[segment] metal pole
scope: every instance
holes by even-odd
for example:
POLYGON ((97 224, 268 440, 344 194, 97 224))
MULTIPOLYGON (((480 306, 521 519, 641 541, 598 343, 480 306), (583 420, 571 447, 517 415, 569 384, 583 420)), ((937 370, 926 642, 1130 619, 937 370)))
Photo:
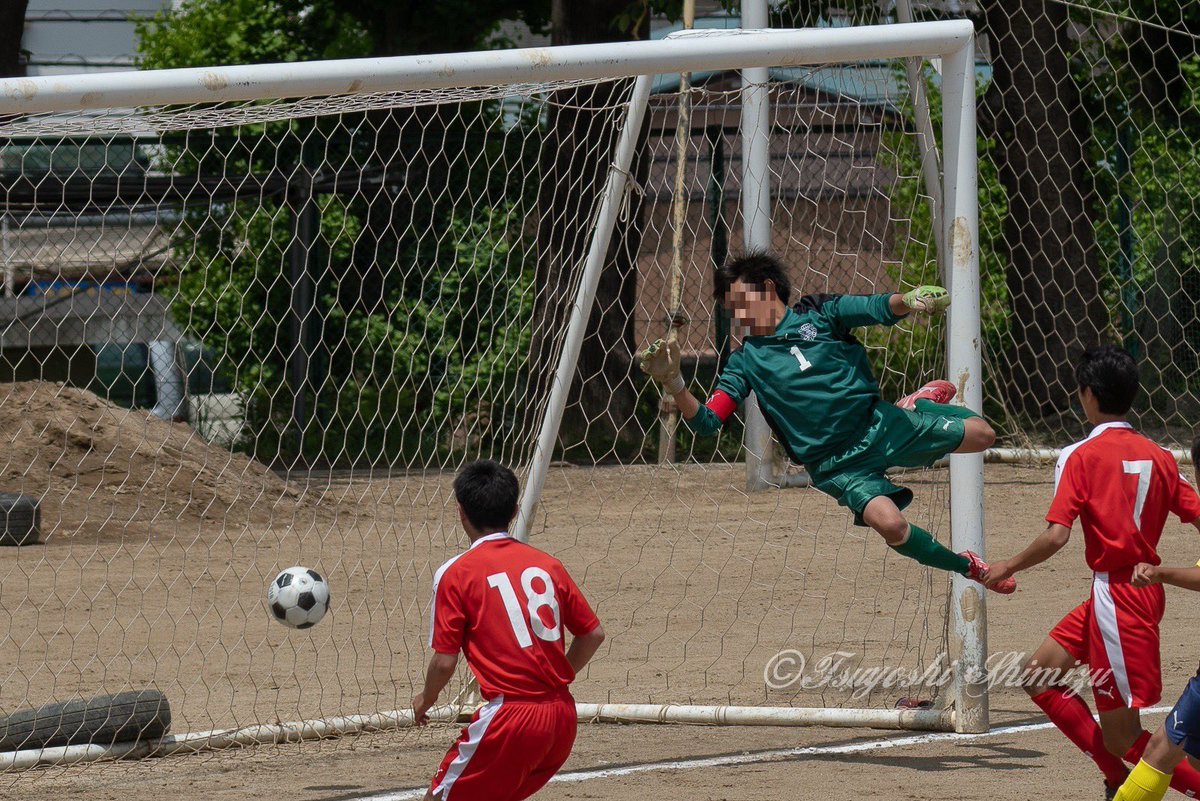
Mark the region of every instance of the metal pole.
MULTIPOLYGON (((725 217, 725 152, 724 131, 720 125, 708 125, 706 131, 710 152, 710 172, 707 190, 708 213, 711 232, 710 256, 713 270, 719 269, 726 259, 728 250, 728 229, 725 217)), ((714 304, 714 332, 717 354, 718 370, 724 367, 730 352, 730 323, 728 314, 721 302, 717 300, 714 304)))
POLYGON ((812 708, 602 703, 576 703, 579 721, 664 724, 767 726, 797 726, 864 727, 884 729, 904 729, 924 731, 953 731, 954 710, 922 709, 862 709, 827 707, 812 708))
POLYGON ((12 257, 10 243, 9 214, 5 211, 0 213, 0 252, 2 252, 3 270, 3 295, 10 298, 15 296, 15 279, 12 264, 12 257))
MULTIPOLYGON (((259 744, 278 744, 405 728, 415 725, 411 708, 366 715, 354 715, 247 726, 242 728, 167 735, 160 738, 107 744, 86 744, 19 750, 0 754, 0 772, 22 770, 41 765, 63 765, 205 752, 259 744)), ((939 731, 949 729, 953 713, 940 710, 914 710, 760 707, 576 703, 579 721, 602 722, 674 723, 706 725, 810 725, 939 731)), ((460 722, 474 711, 473 705, 438 705, 429 711, 430 720, 449 723, 460 722)))
MULTIPOLYGON (((632 75, 674 73, 698 70, 734 70, 750 66, 793 65, 856 60, 867 54, 879 59, 952 52, 972 35, 973 27, 967 19, 901 25, 768 31, 765 36, 748 36, 742 31, 719 32, 710 30, 653 41, 609 43, 415 56, 47 76, 0 79, 0 115, 96 108, 129 108, 162 104, 207 103, 439 88, 491 86, 561 79, 619 78, 632 75)), ((767 25, 765 0, 748 0, 742 16, 746 24, 767 25)), ((6 130, 20 128, 21 120, 5 124, 6 130)))
MULTIPOLYGON (((947 330, 949 373, 959 388, 958 401, 979 412, 982 406, 978 231, 976 112, 973 39, 958 51, 943 58, 945 171, 943 191, 946 202, 944 241, 949 245, 952 299, 947 330)), ((989 730, 986 666, 987 650, 985 589, 961 575, 952 576, 952 651, 956 649, 955 674, 956 729, 961 732, 980 732, 989 730)), ((983 521, 983 453, 950 456, 952 548, 956 551, 971 550, 985 556, 983 521)))
POLYGON ((1133 276, 1134 239, 1131 204, 1128 192, 1130 165, 1130 154, 1133 148, 1133 126, 1129 119, 1127 110, 1125 117, 1119 122, 1116 140, 1116 170, 1119 240, 1117 273, 1120 289, 1120 325, 1123 344, 1135 357, 1140 356, 1140 343, 1137 336, 1135 311, 1137 299, 1137 286, 1133 276))
POLYGON ((614 162, 609 170, 597 220, 574 303, 572 307, 566 336, 554 378, 546 413, 540 429, 513 534, 519 540, 527 542, 530 528, 545 481, 562 418, 600 276, 623 199, 628 176, 640 135, 652 85, 652 75, 641 75, 636 80, 628 106, 628 114, 617 144, 614 162))
MULTIPOLYGON (((743 172, 742 203, 745 251, 771 250, 771 228, 769 150, 769 98, 768 71, 766 67, 742 69, 742 116, 743 172)), ((756 396, 752 393, 746 400, 744 408, 745 427, 744 444, 746 451, 746 487, 751 491, 766 489, 774 480, 773 447, 770 430, 759 408, 756 396)), ((768 0, 744 0, 742 7, 742 24, 745 29, 764 29, 768 27, 768 0)))
MULTIPOLYGON (((680 330, 688 321, 682 305, 683 279, 683 245, 686 222, 686 174, 688 145, 691 137, 690 90, 690 73, 681 73, 678 99, 675 138, 676 165, 672 209, 672 250, 669 325, 667 336, 669 342, 678 343, 680 330)), ((676 458, 675 440, 678 423, 678 410, 670 393, 664 393, 660 406, 660 429, 658 460, 660 464, 672 464, 676 458)), ((683 30, 694 28, 695 0, 685 0, 683 11, 683 30)))
POLYGON ((290 362, 290 381, 293 393, 293 425, 295 432, 297 459, 304 460, 304 438, 309 416, 307 401, 309 366, 308 340, 307 336, 308 322, 312 315, 313 294, 312 277, 309 265, 316 238, 316 206, 313 199, 313 174, 309 167, 309 147, 307 139, 301 146, 298 178, 288 192, 288 199, 293 225, 289 254, 291 290, 290 309, 290 330, 292 348, 290 362))

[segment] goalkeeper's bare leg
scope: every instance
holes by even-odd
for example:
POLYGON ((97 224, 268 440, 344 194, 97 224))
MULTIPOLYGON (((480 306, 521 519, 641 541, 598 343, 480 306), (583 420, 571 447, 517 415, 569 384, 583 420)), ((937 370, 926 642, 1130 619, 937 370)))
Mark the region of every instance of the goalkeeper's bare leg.
POLYGON ((989 423, 981 417, 972 417, 964 421, 964 437, 959 447, 952 452, 957 453, 977 453, 985 451, 995 443, 996 435, 994 430, 989 423))
MULTIPOLYGON (((885 494, 872 499, 863 510, 862 517, 865 523, 880 534, 888 545, 899 553, 915 560, 921 564, 950 572, 956 572, 982 584, 987 575, 988 565, 979 556, 968 551, 958 555, 936 541, 929 532, 908 522, 894 501, 885 494)), ((1016 581, 1006 580, 989 589, 1008 595, 1016 590, 1016 581)), ((981 442, 984 434, 981 430, 977 435, 981 442)))

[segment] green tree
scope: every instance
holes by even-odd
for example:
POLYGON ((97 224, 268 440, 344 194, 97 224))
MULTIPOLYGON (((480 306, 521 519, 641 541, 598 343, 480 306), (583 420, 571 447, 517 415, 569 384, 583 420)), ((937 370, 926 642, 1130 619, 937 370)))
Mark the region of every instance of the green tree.
MULTIPOLYGON (((435 462, 453 450, 492 448, 518 422, 501 402, 514 396, 528 344, 533 266, 523 259, 530 250, 522 226, 533 186, 507 186, 507 178, 527 156, 522 143, 536 144, 537 136, 487 137, 505 112, 496 101, 458 104, 450 115, 420 107, 245 125, 169 140, 166 160, 174 171, 215 189, 211 207, 188 207, 175 245, 180 268, 178 318, 236 368, 238 385, 250 398, 251 447, 261 459, 300 457, 304 462, 435 462), (299 246, 311 291, 302 331, 312 368, 298 373, 289 329, 296 295, 288 276, 299 246), (295 397, 310 399, 302 431, 291 427, 295 397), (472 159, 431 158, 455 152, 473 153, 472 159)), ((481 46, 494 39, 502 19, 523 15, 537 25, 538 3, 473 3, 463 24, 449 24, 452 2, 409 25, 416 4, 260 2, 245 0, 191 0, 139 27, 142 65, 155 68, 208 64, 274 62, 481 46), (372 13, 400 20, 400 26, 374 24, 372 13), (440 23, 445 38, 433 37, 440 23)), ((505 122, 528 129, 530 119, 505 122)))
MULTIPOLYGON (((995 158, 996 144, 987 137, 979 135, 977 143, 981 325, 985 355, 1005 352, 1010 336, 1010 306, 1007 294, 1007 263, 1003 256, 1003 237, 1008 204, 1006 191, 999 179, 995 158)), ((902 278, 908 285, 939 284, 944 280, 935 261, 932 213, 920 179, 922 159, 910 125, 907 130, 885 133, 881 157, 883 165, 892 169, 895 175, 911 177, 893 182, 890 200, 893 208, 910 210, 912 215, 903 221, 895 239, 899 249, 893 277, 898 287, 902 278)), ((867 330, 868 341, 907 354, 938 353, 946 332, 942 326, 917 324, 907 328, 867 330)), ((928 364, 918 357, 899 361, 900 368, 880 372, 884 397, 900 397, 929 376, 918 372, 928 364)), ((942 153, 941 131, 943 112, 940 88, 931 78, 929 69, 925 75, 927 95, 938 149, 942 153)), ((986 414, 993 418, 1003 415, 1003 399, 988 395, 986 414)), ((991 365, 985 357, 985 389, 1003 381, 991 371, 991 365)), ((908 98, 906 70, 896 67, 898 84, 908 98)), ((981 97, 987 92, 991 83, 979 80, 976 90, 981 97)), ((911 120, 911 109, 905 107, 900 112, 911 120)))
MULTIPOLYGON (((1098 211, 1097 238, 1109 266, 1104 293, 1119 334, 1128 346, 1144 358, 1144 383, 1156 413, 1190 426, 1197 411, 1195 373, 1200 364, 1200 259, 1195 242, 1200 242, 1200 224, 1195 213, 1200 206, 1200 158, 1195 147, 1200 138, 1200 50, 1195 43, 1200 27, 1200 7, 1193 3, 1137 1, 1125 8, 1115 33, 1082 50, 1075 76, 1084 89, 1092 131, 1091 147, 1098 211), (1100 71, 1092 67, 1097 61, 1106 67, 1100 71)), ((1076 21, 1086 25, 1090 15, 1079 10, 1076 21)), ((1095 6, 1109 11, 1107 2, 1095 6)))
POLYGON ((1073 353, 1096 341, 1107 325, 1107 313, 1100 292, 1100 274, 1089 185, 1088 122, 1078 85, 1070 80, 1072 47, 1066 7, 1032 0, 985 4, 985 27, 990 36, 994 79, 981 108, 981 128, 992 140, 998 173, 1008 198, 1004 237, 999 244, 1006 262, 1011 334, 1007 348, 1001 352, 1007 378, 1007 401, 1010 408, 1033 419, 1068 413, 1073 399, 1073 353))
POLYGON ((392 2, 378 0, 186 0, 177 9, 163 11, 138 27, 139 47, 144 68, 155 68, 291 61, 465 51, 505 43, 500 36, 501 23, 520 19, 535 31, 544 31, 549 21, 549 4, 543 0, 445 0, 436 3, 392 2))
MULTIPOLYGON (((636 299, 636 267, 643 229, 643 204, 640 193, 631 193, 626 211, 610 243, 559 438, 568 455, 579 445, 588 448, 592 456, 603 455, 616 443, 622 452, 640 445, 640 428, 635 424, 637 393, 632 379, 633 309, 636 299)), ((549 109, 541 169, 539 242, 541 249, 538 271, 538 286, 564 286, 564 271, 582 263, 590 244, 591 226, 620 128, 620 100, 629 83, 606 82, 557 91, 549 109)), ((640 4, 622 0, 582 3, 553 0, 553 45, 585 44, 642 39, 648 37, 648 17, 638 12, 640 4), (637 23, 637 29, 620 27, 637 23)), ((554 292, 536 310, 533 368, 540 381, 536 395, 549 390, 557 361, 557 351, 570 306, 554 292)), ((641 159, 630 168, 636 180, 642 177, 648 165, 641 159)))

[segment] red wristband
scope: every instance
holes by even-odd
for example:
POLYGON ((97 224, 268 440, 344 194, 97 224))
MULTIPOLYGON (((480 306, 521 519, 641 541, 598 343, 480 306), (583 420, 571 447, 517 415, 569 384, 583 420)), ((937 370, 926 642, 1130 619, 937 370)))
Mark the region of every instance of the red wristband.
POLYGON ((737 408, 737 402, 728 394, 720 390, 716 390, 708 400, 705 405, 716 414, 722 423, 726 422, 737 408))

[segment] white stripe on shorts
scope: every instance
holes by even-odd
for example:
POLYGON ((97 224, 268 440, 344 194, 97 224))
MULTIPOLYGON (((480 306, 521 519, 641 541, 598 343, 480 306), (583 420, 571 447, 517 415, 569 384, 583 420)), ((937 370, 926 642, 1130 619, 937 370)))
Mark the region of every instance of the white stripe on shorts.
POLYGON ((1117 688, 1127 708, 1132 705, 1132 696, 1123 651, 1120 640, 1117 615, 1109 584, 1108 572, 1098 572, 1094 574, 1093 589, 1093 609, 1104 643, 1106 652, 1117 688))
POLYGON ((440 784, 433 791, 433 795, 445 801, 449 799, 453 785, 465 771, 486 732, 488 727, 503 703, 503 695, 499 695, 480 708, 476 719, 470 723, 467 729, 468 737, 467 741, 458 746, 458 753, 447 769, 440 784))

